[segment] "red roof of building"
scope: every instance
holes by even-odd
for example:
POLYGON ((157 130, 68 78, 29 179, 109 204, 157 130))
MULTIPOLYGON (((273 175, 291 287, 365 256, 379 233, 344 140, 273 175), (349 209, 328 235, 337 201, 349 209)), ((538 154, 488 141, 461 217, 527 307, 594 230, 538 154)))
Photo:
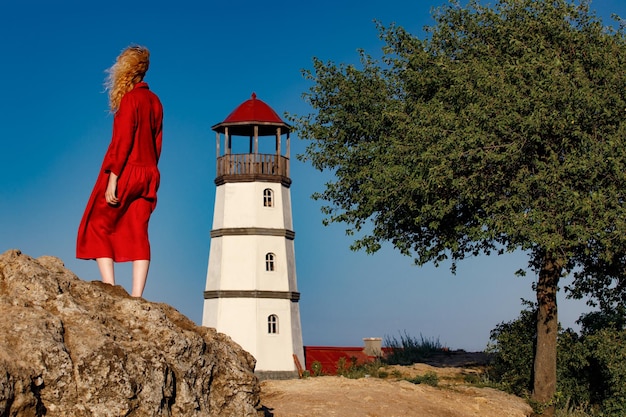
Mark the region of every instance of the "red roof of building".
POLYGON ((255 93, 252 93, 251 99, 247 100, 241 104, 225 119, 223 123, 248 122, 264 122, 283 123, 281 119, 273 109, 263 101, 258 99, 255 93))
POLYGON ((258 126, 260 136, 273 135, 276 133, 276 127, 281 127, 281 133, 289 132, 290 126, 284 122, 272 108, 257 97, 253 92, 251 98, 242 103, 233 111, 228 115, 224 121, 212 127, 213 130, 223 134, 227 126, 231 134, 248 136, 252 135, 254 125, 258 126))
POLYGON ((314 362, 319 362, 322 368, 322 373, 328 375, 336 375, 341 358, 344 358, 346 366, 350 366, 354 361, 358 365, 360 365, 374 361, 376 357, 366 355, 363 347, 339 347, 317 346, 304 346, 305 354, 306 369, 314 375, 312 367, 314 362))

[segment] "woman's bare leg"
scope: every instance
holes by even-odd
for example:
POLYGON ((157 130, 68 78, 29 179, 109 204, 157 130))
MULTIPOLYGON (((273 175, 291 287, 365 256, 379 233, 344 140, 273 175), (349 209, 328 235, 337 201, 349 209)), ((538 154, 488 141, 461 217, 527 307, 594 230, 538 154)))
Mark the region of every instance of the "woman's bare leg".
POLYGON ((96 260, 103 282, 111 285, 115 285, 114 263, 112 258, 97 258, 96 260))
POLYGON ((135 297, 141 297, 143 293, 147 279, 150 261, 148 260, 134 260, 133 263, 133 273, 132 296, 135 297))

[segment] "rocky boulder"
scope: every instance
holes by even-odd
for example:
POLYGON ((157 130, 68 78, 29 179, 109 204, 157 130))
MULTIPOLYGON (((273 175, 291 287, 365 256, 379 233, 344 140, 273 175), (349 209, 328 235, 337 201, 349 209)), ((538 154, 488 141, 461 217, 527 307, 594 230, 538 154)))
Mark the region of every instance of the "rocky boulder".
POLYGON ((228 337, 212 329, 198 326, 170 306, 130 297, 122 287, 83 281, 66 268, 60 259, 46 256, 34 259, 15 249, 0 255, 0 416, 106 417, 111 416, 256 416, 259 405, 260 385, 253 373, 255 363, 254 358, 228 337))

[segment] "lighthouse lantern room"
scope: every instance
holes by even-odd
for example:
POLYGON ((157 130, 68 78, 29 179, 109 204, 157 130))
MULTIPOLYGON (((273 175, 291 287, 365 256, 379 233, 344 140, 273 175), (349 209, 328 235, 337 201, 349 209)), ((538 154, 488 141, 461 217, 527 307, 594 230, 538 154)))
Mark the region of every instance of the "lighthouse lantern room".
POLYGON ((240 105, 222 122, 211 127, 216 133, 217 176, 215 180, 216 192, 206 284, 204 295, 203 324, 228 335, 256 358, 255 372, 261 379, 285 379, 299 376, 296 363, 304 364, 304 357, 299 309, 300 294, 297 289, 294 242, 290 189, 291 181, 289 173, 290 127, 265 103, 253 93, 251 98, 240 105))

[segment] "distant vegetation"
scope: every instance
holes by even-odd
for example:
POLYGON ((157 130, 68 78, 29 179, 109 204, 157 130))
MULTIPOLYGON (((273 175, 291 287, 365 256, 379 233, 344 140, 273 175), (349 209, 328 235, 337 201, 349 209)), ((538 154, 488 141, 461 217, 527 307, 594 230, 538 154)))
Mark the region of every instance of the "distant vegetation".
MULTIPOLYGON (((344 357, 339 359, 336 365, 336 375, 354 379, 366 377, 386 378, 390 376, 390 371, 386 368, 391 365, 409 365, 422 362, 438 353, 449 353, 449 349, 441 344, 438 339, 424 338, 421 334, 418 340, 404 332, 399 338, 391 337, 385 337, 385 349, 387 353, 371 362, 359 363, 355 357, 350 358, 344 357)), ((411 378, 406 380, 416 384, 424 383, 436 387, 438 383, 438 376, 430 371, 424 375, 411 378)), ((316 361, 311 364, 311 370, 306 376, 324 376, 324 371, 321 362, 316 361)), ((402 378, 401 374, 392 370, 391 377, 402 378)))
POLYGON ((390 365, 410 365, 416 363, 422 362, 426 359, 430 358, 434 354, 449 351, 449 349, 443 346, 438 339, 432 339, 424 338, 421 334, 419 339, 412 337, 406 333, 400 335, 399 339, 387 336, 385 339, 385 346, 389 349, 389 353, 385 357, 385 362, 390 365))
MULTIPOLYGON (((578 323, 582 325, 580 335, 571 329, 560 329, 558 337, 557 391, 553 402, 558 411, 557 416, 581 417, 585 416, 620 417, 626 415, 626 315, 622 310, 608 312, 593 312, 582 316, 578 323)), ((489 380, 501 389, 522 397, 529 398, 532 385, 532 369, 534 345, 536 341, 536 305, 527 301, 527 306, 514 321, 500 323, 491 333, 491 341, 488 349, 493 355, 493 359, 487 370, 489 380)))
MULTIPOLYGON (((557 393, 553 401, 556 408, 556 417, 626 417, 626 312, 612 311, 608 312, 593 312, 582 316, 579 321, 581 328, 580 334, 571 329, 560 329, 558 340, 558 380, 557 393)), ((536 341, 536 305, 526 301, 526 306, 515 320, 498 324, 492 331, 486 351, 491 354, 491 360, 482 373, 465 375, 464 383, 482 387, 486 386, 502 390, 527 399, 538 413, 542 409, 531 401, 532 374, 534 345, 536 341)), ((405 379, 412 383, 439 386, 439 377, 434 371, 407 378, 396 368, 391 370, 390 365, 409 365, 426 362, 437 355, 454 354, 437 339, 411 336, 405 332, 398 337, 385 337, 384 356, 368 363, 358 363, 356 358, 341 358, 336 365, 336 374, 348 378, 361 378, 365 377, 405 379)), ((323 376, 321 363, 317 362, 312 364, 311 376, 323 376)))

